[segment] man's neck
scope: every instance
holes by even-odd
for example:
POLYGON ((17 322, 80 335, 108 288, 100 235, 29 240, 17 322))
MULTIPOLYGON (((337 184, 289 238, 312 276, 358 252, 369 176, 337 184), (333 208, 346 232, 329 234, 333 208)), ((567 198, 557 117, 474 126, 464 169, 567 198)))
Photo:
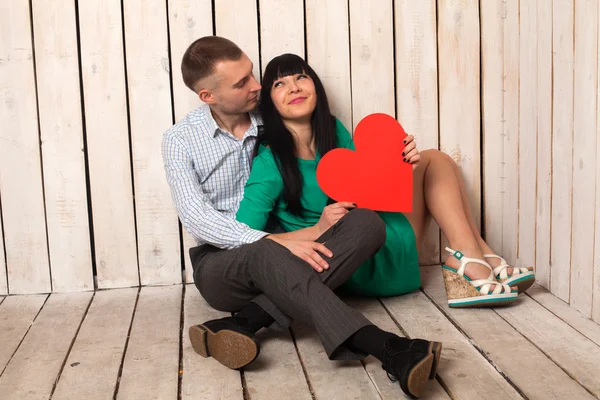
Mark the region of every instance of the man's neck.
POLYGON ((219 111, 211 107, 211 112, 215 121, 220 128, 230 133, 238 139, 242 139, 251 124, 251 119, 249 113, 233 114, 226 114, 219 111))

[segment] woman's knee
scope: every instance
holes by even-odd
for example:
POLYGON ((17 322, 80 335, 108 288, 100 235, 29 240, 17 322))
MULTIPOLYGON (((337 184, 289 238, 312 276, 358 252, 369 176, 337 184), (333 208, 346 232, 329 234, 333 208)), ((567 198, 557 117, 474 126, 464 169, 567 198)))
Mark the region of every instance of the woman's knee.
POLYGON ((372 236, 374 240, 382 245, 386 239, 386 227, 385 223, 379 215, 375 211, 364 208, 357 208, 348 213, 346 217, 352 223, 356 224, 357 228, 362 231, 365 231, 365 227, 369 227, 369 236, 372 236))
POLYGON ((420 152, 421 157, 428 162, 430 162, 434 160, 438 162, 443 162, 451 164, 456 166, 456 162, 446 153, 442 151, 435 149, 428 149, 420 152))

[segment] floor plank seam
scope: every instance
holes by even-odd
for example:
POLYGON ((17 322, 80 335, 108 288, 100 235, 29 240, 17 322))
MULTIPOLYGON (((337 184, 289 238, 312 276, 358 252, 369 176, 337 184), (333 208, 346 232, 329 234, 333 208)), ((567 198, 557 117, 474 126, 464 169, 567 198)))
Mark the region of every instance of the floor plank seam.
POLYGON ((385 310, 394 323, 402 333, 405 337, 410 339, 410 336, 407 331, 405 331, 399 322, 395 317, 390 311, 381 299, 382 298, 377 298, 377 299, 380 304, 385 310))
POLYGON ((242 388, 243 398, 245 400, 251 400, 247 386, 247 385, 243 368, 240 371, 240 376, 242 388))
POLYGON ((180 320, 179 341, 179 358, 178 381, 178 390, 177 388, 178 395, 178 399, 182 398, 182 392, 183 370, 183 333, 185 321, 185 315, 184 317, 185 307, 185 303, 186 285, 182 283, 182 291, 180 320))
POLYGON ((316 397, 312 386, 303 360, 300 353, 294 333, 292 329, 288 329, 299 361, 301 367, 310 393, 312 398, 312 400, 316 400, 316 397))
MULTIPOLYGON (((600 343, 597 342, 589 337, 567 321, 554 312, 543 304, 538 301, 533 297, 527 293, 525 293, 528 297, 545 309, 559 319, 565 323, 592 342, 599 346, 600 346, 600 343)), ((592 322, 600 327, 599 323, 590 318, 588 318, 581 314, 582 317, 592 322)), ((579 311, 573 308, 567 303, 564 303, 570 307, 573 312, 581 313, 579 311)))
POLYGON ((0 373, 0 378, 3 375, 6 369, 11 362, 13 358, 18 351, 23 341, 24 341, 28 334, 31 328, 34 324, 47 302, 51 294, 47 294, 43 304, 42 305, 36 314, 27 330, 21 339, 18 345, 15 349, 13 353, 0 373))
POLYGON ((382 400, 384 399, 382 394, 378 386, 375 381, 371 375, 367 370, 366 364, 364 360, 360 360, 359 362, 360 362, 368 378, 375 389, 380 399, 382 400))
MULTIPOLYGON (((247 384, 243 367, 239 370, 240 374, 240 378, 242 387, 243 400, 249 400, 251 399, 247 385, 247 384)), ((231 316, 233 316, 235 312, 231 312, 231 316)))
POLYGON ((94 291, 83 314, 82 318, 77 328, 65 355, 54 382, 50 393, 49 400, 51 400, 53 396, 66 364, 69 356, 83 324, 86 318, 88 312, 95 298, 96 292, 94 291))
POLYGON ((443 379, 437 372, 436 374, 436 379, 437 381, 449 397, 452 400, 456 400, 456 396, 454 396, 451 390, 444 380, 443 379))
POLYGON ((578 379, 570 372, 564 368, 555 360, 547 353, 521 332, 504 317, 494 310, 494 312, 516 331, 520 333, 524 338, 536 348, 566 374, 572 379, 576 382, 593 397, 598 398, 595 394, 591 391, 578 379))
POLYGON ((498 365, 488 356, 487 352, 482 348, 468 335, 466 331, 461 328, 459 324, 455 322, 441 306, 437 304, 429 294, 421 287, 421 291, 429 300, 446 318, 467 340, 473 347, 505 380, 508 384, 512 386, 524 399, 529 399, 527 395, 514 383, 506 373, 502 371, 498 365))
POLYGON ((119 388, 123 370, 124 362, 127 352, 129 342, 137 308, 138 303, 141 289, 139 286, 138 289, 133 309, 129 326, 122 356, 115 385, 113 396, 113 400, 116 400, 117 398, 119 388))

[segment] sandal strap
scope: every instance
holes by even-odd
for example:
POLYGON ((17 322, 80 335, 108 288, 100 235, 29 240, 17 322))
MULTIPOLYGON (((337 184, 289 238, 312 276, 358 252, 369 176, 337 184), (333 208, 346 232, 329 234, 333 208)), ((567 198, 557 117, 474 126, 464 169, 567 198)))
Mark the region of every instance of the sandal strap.
POLYGON ((500 283, 495 280, 479 279, 481 280, 476 280, 469 282, 474 286, 484 295, 496 294, 511 293, 511 287, 505 284, 500 283), (493 291, 489 290, 494 287, 493 291))
POLYGON ((501 283, 496 280, 492 267, 488 263, 483 260, 478 259, 465 256, 462 252, 446 247, 445 250, 450 253, 461 262, 461 264, 456 273, 462 277, 464 277, 464 272, 468 263, 477 263, 484 266, 490 270, 490 274, 487 279, 470 280, 471 284, 478 289, 481 294, 485 295, 494 294, 511 293, 511 288, 507 285, 501 283), (490 289, 494 287, 493 291, 490 289))
POLYGON ((484 258, 495 258, 500 259, 500 263, 497 267, 493 268, 493 272, 496 277, 503 280, 518 275, 524 274, 531 271, 527 268, 521 267, 519 268, 510 266, 503 257, 494 254, 484 254, 484 258), (513 273, 509 276, 507 269, 509 268, 513 268, 513 273))
POLYGON ((492 267, 488 263, 483 260, 469 257, 465 256, 462 252, 452 249, 448 247, 445 247, 445 250, 453 255, 457 259, 461 262, 461 266, 457 269, 457 273, 461 276, 464 276, 464 272, 468 263, 476 263, 480 264, 484 266, 490 270, 490 274, 487 279, 487 280, 496 282, 495 280, 492 267))

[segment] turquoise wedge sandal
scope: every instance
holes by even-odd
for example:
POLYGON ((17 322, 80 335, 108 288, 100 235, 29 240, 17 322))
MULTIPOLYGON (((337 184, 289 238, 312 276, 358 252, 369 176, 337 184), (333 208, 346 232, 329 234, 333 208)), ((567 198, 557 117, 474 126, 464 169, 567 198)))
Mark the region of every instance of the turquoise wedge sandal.
POLYGON ((510 304, 516 301, 518 297, 518 292, 512 290, 508 284, 499 282, 494 278, 494 274, 490 265, 486 262, 482 260, 464 256, 461 252, 446 247, 445 249, 462 263, 457 270, 446 265, 442 265, 442 269, 447 296, 449 306, 454 308, 479 307, 502 306, 510 304), (477 263, 485 266, 490 270, 490 274, 487 279, 481 279, 473 280, 465 275, 465 270, 468 263, 477 263))

